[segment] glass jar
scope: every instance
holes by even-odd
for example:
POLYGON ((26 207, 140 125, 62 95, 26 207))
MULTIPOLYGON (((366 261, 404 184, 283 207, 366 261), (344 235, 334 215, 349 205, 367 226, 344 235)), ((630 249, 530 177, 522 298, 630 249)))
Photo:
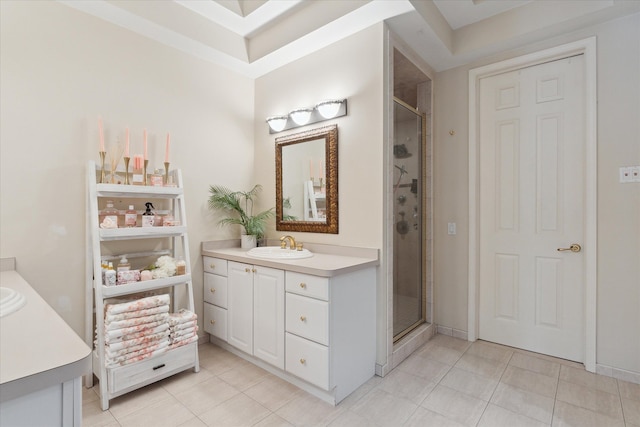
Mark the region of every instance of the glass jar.
POLYGON ((118 220, 119 212, 114 206, 114 202, 110 200, 106 202, 106 207, 99 212, 99 224, 101 228, 118 228, 118 220))

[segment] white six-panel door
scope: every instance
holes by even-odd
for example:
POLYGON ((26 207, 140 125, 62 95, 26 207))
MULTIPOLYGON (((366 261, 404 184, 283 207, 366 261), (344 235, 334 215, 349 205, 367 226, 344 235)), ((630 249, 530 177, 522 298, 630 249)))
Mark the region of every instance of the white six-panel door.
POLYGON ((575 244, 582 245, 584 236, 585 153, 584 142, 583 55, 571 57, 481 79, 479 97, 479 214, 479 338, 533 351, 577 361, 584 361, 584 309, 585 284, 583 252, 559 251, 575 244))

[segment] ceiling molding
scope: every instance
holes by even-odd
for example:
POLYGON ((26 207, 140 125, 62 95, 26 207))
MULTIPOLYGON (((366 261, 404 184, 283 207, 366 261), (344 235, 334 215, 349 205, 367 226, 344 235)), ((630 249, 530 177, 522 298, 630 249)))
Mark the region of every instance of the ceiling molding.
POLYGON ((486 0, 479 2, 471 0, 240 0, 175 0, 151 1, 129 0, 58 0, 58 2, 202 59, 214 63, 251 78, 256 78, 373 25, 384 21, 400 39, 437 72, 465 64, 484 57, 628 14, 640 12, 640 0, 556 0, 552 2, 536 0, 486 0))

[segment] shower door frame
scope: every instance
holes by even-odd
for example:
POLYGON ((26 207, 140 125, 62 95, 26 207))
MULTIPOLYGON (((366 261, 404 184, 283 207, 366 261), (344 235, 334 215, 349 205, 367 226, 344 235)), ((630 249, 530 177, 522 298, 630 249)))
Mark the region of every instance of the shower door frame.
MULTIPOLYGON (((431 268, 427 263, 428 258, 427 235, 428 218, 427 213, 427 194, 428 186, 426 185, 427 179, 427 117, 426 113, 422 112, 393 95, 394 112, 392 121, 395 129, 395 103, 396 103, 416 114, 420 119, 421 126, 420 145, 420 180, 419 184, 420 200, 420 218, 421 222, 420 235, 420 247, 421 251, 420 258, 421 265, 420 272, 421 294, 421 308, 420 319, 397 334, 392 335, 394 344, 423 324, 428 323, 427 314, 427 296, 428 276, 427 267, 431 268)), ((395 263, 392 262, 393 268, 393 273, 392 277, 395 284, 395 263)), ((395 219, 395 197, 393 203, 393 214, 395 219)), ((393 243, 396 238, 394 232, 393 243)), ((394 317, 392 315, 392 327, 394 317)))

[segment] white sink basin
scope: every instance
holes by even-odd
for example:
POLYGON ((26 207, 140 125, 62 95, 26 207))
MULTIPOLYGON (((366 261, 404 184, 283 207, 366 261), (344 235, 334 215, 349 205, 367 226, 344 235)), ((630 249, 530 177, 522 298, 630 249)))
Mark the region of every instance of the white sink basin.
POLYGON ((288 260, 308 258, 313 256, 313 253, 306 249, 299 250, 282 249, 278 246, 267 246, 265 247, 258 247, 250 249, 247 253, 248 256, 256 258, 267 259, 288 260))
POLYGON ((12 289, 4 287, 0 287, 0 317, 3 317, 21 309, 26 303, 26 299, 23 295, 16 291, 12 289))

